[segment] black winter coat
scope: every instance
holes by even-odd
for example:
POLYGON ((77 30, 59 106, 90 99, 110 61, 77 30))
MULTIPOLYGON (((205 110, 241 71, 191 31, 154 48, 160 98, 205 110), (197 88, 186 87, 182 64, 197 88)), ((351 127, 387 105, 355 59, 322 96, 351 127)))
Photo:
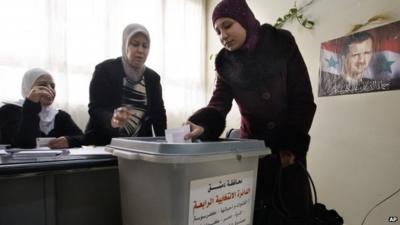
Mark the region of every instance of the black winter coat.
MULTIPOLYGON (((126 135, 118 128, 111 128, 111 120, 114 110, 121 106, 123 90, 123 79, 125 75, 122 64, 121 57, 107 60, 97 65, 94 72, 90 85, 90 95, 89 112, 90 118, 85 131, 86 140, 87 144, 106 145, 110 143, 112 137, 120 137, 126 135)), ((146 68, 144 75, 148 105, 138 136, 153 136, 152 129, 153 128, 156 136, 164 136, 166 127, 166 113, 162 96, 162 90, 160 80, 160 76, 154 71, 149 68, 146 68)))
POLYGON ((288 31, 277 29, 265 23, 261 28, 259 41, 254 51, 249 53, 240 50, 232 52, 223 49, 218 53, 215 64, 218 75, 213 95, 207 107, 200 110, 192 116, 189 120, 205 127, 205 139, 216 139, 224 129, 224 120, 232 105, 233 98, 238 105, 241 115, 241 138, 264 139, 267 146, 271 147, 272 151, 291 150, 300 158, 304 157, 308 147, 310 139, 308 134, 316 108, 314 101, 309 77, 306 66, 293 37, 288 31))
POLYGON ((64 111, 60 110, 55 117, 54 128, 47 135, 40 131, 39 123, 40 123, 39 113, 41 109, 40 103, 36 103, 26 99, 22 107, 11 104, 6 104, 0 108, 0 125, 1 143, 10 144, 14 147, 28 148, 32 148, 36 147, 36 137, 55 137, 66 136, 68 141, 69 147, 79 147, 83 134, 80 128, 74 122, 69 114, 64 111))

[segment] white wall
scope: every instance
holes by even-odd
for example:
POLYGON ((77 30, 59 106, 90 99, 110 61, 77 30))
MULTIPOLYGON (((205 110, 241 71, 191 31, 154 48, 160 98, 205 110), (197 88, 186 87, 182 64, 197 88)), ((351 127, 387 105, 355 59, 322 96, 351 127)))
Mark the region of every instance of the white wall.
MULTIPOLYGON (((311 131, 312 140, 308 156, 309 168, 317 187, 319 200, 330 208, 336 209, 344 218, 345 224, 351 225, 361 224, 363 218, 372 207, 400 187, 400 90, 384 92, 317 98, 317 91, 320 48, 321 42, 344 36, 351 30, 353 25, 363 23, 373 16, 378 15, 385 15, 390 17, 392 22, 400 19, 400 0, 315 0, 313 4, 304 11, 304 15, 315 21, 315 28, 311 31, 303 28, 296 21, 288 23, 284 28, 290 30, 295 37, 308 67, 317 106, 317 111, 311 131)), ((258 19, 262 22, 274 23, 277 18, 287 13, 289 8, 293 6, 294 1, 270 0, 247 0, 258 19)), ((384 203, 370 214, 364 225, 389 224, 388 216, 396 216, 400 218, 400 193, 384 203)), ((210 0, 208 6, 208 55, 217 53, 221 47, 212 28, 211 19, 212 9, 218 1, 210 0)), ((208 62, 208 81, 207 94, 211 95, 215 77, 212 60, 208 62)), ((239 127, 239 112, 234 108, 231 112, 228 119, 228 127, 239 127)), ((300 6, 309 1, 298 1, 296 5, 300 6)))

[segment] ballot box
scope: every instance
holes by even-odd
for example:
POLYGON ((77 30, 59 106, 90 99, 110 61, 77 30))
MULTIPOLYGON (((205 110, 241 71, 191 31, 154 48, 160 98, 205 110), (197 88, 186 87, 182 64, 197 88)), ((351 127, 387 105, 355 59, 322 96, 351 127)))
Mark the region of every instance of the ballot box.
POLYGON ((258 159, 270 153, 269 149, 265 147, 264 142, 259 140, 231 139, 224 139, 214 142, 178 143, 167 143, 164 138, 113 138, 106 150, 118 157, 118 162, 123 225, 176 225, 237 224, 252 225, 258 163, 258 159))

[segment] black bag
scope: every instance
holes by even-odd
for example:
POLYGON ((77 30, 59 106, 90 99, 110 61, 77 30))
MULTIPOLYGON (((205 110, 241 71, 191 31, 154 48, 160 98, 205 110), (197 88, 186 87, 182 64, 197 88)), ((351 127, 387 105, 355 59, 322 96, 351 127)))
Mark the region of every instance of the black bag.
POLYGON ((320 203, 315 203, 313 206, 313 212, 312 225, 342 225, 344 221, 342 217, 334 210, 333 209, 329 210, 326 207, 326 206, 320 203))
MULTIPOLYGON (((309 181, 309 185, 311 186, 310 190, 309 188, 310 192, 312 187, 312 192, 311 194, 314 196, 314 203, 312 207, 312 210, 310 218, 308 224, 307 222, 304 224, 317 225, 343 225, 344 222, 342 217, 337 213, 337 211, 332 209, 328 210, 324 204, 318 203, 316 189, 313 181, 309 173, 305 167, 301 162, 298 162, 299 166, 303 169, 307 176, 309 181)), ((278 208, 279 207, 273 207, 277 212, 277 213, 283 217, 288 214, 286 214, 284 208, 283 210, 278 208)), ((286 217, 284 220, 288 222, 288 224, 297 224, 300 222, 286 217)), ((280 182, 279 180, 278 178, 278 182, 280 182)), ((281 169, 280 172, 281 174, 281 169)))

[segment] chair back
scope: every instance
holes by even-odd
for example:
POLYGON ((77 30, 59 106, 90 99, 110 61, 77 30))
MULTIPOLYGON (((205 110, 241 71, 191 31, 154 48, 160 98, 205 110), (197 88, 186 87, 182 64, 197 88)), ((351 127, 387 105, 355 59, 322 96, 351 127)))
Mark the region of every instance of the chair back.
POLYGON ((235 129, 233 128, 229 130, 226 134, 226 138, 232 139, 236 138, 240 138, 240 129, 235 129))

